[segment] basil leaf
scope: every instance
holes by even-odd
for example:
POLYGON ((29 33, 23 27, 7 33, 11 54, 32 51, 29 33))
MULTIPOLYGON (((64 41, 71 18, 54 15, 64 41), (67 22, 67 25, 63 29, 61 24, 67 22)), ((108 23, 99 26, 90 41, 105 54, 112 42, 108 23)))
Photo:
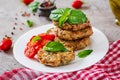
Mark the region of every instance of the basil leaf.
POLYGON ((50 19, 53 20, 58 21, 59 22, 59 26, 61 26, 66 22, 70 23, 71 24, 77 24, 81 23, 81 24, 87 21, 87 17, 86 16, 83 12, 79 10, 75 10, 70 8, 62 8, 54 10, 53 10, 50 15, 50 19))
POLYGON ((32 38, 32 40, 33 42, 41 40, 41 37, 40 36, 36 36, 32 38))
POLYGON ((80 58, 85 58, 86 57, 94 51, 92 50, 84 50, 80 52, 79 52, 77 56, 80 58))
POLYGON ((62 26, 67 20, 70 14, 72 9, 68 8, 66 8, 64 12, 60 18, 59 22, 59 26, 62 26))
POLYGON ((59 21, 59 19, 62 15, 65 9, 61 8, 57 9, 56 9, 52 11, 51 12, 51 13, 49 17, 51 20, 59 21))
POLYGON ((60 52, 60 51, 64 52, 69 51, 63 46, 64 45, 59 42, 54 41, 52 42, 48 42, 44 48, 44 50, 52 52, 60 52))
POLYGON ((60 14, 64 13, 65 8, 64 10, 64 8, 59 8, 54 10, 50 13, 55 14, 60 14))
POLYGON ((40 3, 38 2, 32 2, 32 3, 28 5, 28 9, 34 13, 35 12, 36 12, 40 3))
POLYGON ((52 28, 51 28, 47 30, 46 33, 49 34, 52 28))
POLYGON ((26 21, 28 26, 31 27, 33 26, 33 22, 29 20, 26 21))
POLYGON ((87 17, 86 16, 82 11, 78 10, 72 10, 70 15, 67 21, 72 24, 77 24, 81 23, 81 24, 87 21, 87 17))
POLYGON ((87 21, 87 19, 86 15, 82 12, 81 14, 81 18, 83 23, 87 21))
POLYGON ((71 24, 77 24, 82 23, 82 19, 78 16, 77 17, 75 16, 70 16, 67 21, 71 24))

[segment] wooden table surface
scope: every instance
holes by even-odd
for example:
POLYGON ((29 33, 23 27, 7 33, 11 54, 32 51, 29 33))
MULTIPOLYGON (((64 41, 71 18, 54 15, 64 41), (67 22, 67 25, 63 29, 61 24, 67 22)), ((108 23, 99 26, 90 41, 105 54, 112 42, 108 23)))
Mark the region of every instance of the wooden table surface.
MULTIPOLYGON (((9 51, 5 52, 1 51, 0 54, 0 74, 1 74, 6 71, 12 70, 12 69, 24 67, 16 61, 13 55, 13 50, 12 50, 14 46, 15 41, 23 34, 26 32, 42 25, 49 24, 52 22, 50 21, 44 17, 41 16, 39 17, 37 12, 34 16, 29 10, 28 12, 28 7, 22 3, 21 4, 21 0, 0 0, 0 34, 0 41, 6 35, 11 37, 13 41, 13 45, 11 49, 9 51), (34 22, 34 26, 32 27, 31 28, 26 25, 26 21, 27 19, 32 20, 34 22), (29 17, 25 16, 21 16, 26 12, 31 14, 30 15, 29 17), (15 28, 15 29, 12 28, 16 27, 15 28)), ((117 26, 114 22, 114 17, 110 9, 109 4, 109 0, 86 0, 88 1, 81 9, 87 16, 88 17, 90 21, 92 26, 97 28, 103 32, 106 36, 110 42, 120 39, 120 26, 117 26)), ((57 8, 60 8, 71 7, 71 4, 73 0, 56 0, 56 4, 57 8)), ((40 0, 35 0, 38 1, 42 1, 40 0)))

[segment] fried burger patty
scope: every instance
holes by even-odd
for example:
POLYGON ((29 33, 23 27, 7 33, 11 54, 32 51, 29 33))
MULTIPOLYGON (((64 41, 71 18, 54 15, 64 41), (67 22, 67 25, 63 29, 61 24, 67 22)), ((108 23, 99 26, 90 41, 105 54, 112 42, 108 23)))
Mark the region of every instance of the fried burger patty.
POLYGON ((89 21, 85 22, 87 23, 79 24, 72 24, 72 25, 68 23, 63 24, 62 28, 61 25, 60 27, 58 23, 59 22, 53 21, 53 24, 57 27, 61 28, 61 29, 66 30, 77 31, 88 27, 91 26, 89 21))
POLYGON ((80 39, 86 37, 87 37, 93 34, 92 28, 90 27, 77 31, 75 31, 63 30, 59 28, 55 28, 54 30, 55 30, 56 37, 57 35, 60 39, 69 40, 75 40, 80 39))
POLYGON ((70 62, 75 59, 75 55, 73 51, 74 50, 69 49, 69 51, 67 52, 53 52, 55 53, 51 52, 48 52, 42 49, 40 49, 37 54, 37 58, 40 62, 41 63, 48 66, 59 66, 68 64, 70 62))
POLYGON ((78 40, 71 40, 73 41, 67 40, 68 41, 64 40, 63 40, 57 37, 55 37, 55 41, 58 41, 62 43, 63 44, 65 44, 63 45, 73 49, 74 50, 78 50, 82 49, 86 47, 90 44, 90 37, 88 37, 78 40))

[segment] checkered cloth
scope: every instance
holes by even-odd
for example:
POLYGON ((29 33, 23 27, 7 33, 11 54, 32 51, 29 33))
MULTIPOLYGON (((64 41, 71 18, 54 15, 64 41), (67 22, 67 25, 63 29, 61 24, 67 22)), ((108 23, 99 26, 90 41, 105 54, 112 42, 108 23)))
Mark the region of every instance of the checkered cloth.
POLYGON ((110 47, 108 52, 104 58, 95 64, 85 69, 72 72, 64 73, 46 73, 38 71, 32 70, 33 69, 24 68, 14 69, 14 70, 3 73, 0 77, 0 80, 120 80, 120 40, 116 41, 110 44, 110 47))

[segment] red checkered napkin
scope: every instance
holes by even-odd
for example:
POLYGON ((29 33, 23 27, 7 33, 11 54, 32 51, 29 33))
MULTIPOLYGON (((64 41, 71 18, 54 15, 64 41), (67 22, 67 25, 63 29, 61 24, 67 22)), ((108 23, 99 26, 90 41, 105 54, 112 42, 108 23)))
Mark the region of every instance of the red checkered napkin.
POLYGON ((85 69, 73 72, 65 73, 45 73, 38 71, 32 70, 27 68, 23 68, 15 69, 11 71, 3 73, 0 77, 0 80, 120 80, 120 40, 113 42, 110 46, 109 50, 107 54, 102 60, 95 64, 85 69))

